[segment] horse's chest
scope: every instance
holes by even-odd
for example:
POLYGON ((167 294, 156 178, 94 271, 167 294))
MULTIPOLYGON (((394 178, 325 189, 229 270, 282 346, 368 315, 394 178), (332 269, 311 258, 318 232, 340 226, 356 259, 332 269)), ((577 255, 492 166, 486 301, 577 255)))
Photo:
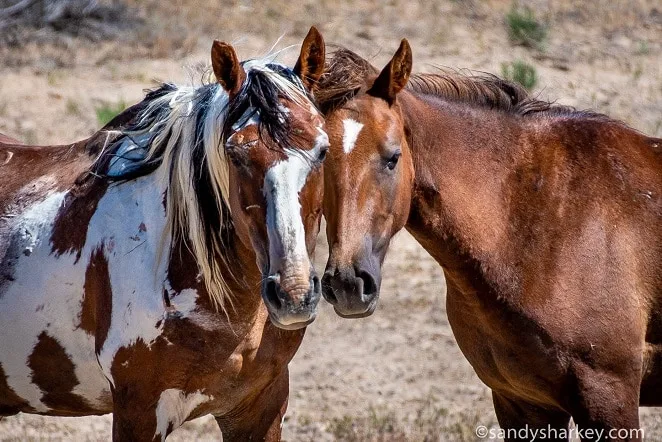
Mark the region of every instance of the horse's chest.
MULTIPOLYGON (((278 329, 269 322, 265 315, 264 319, 259 320, 260 325, 255 327, 234 348, 230 355, 214 364, 210 360, 210 368, 214 370, 216 374, 215 379, 208 382, 211 391, 215 391, 213 395, 217 400, 215 414, 225 414, 234 408, 248 397, 253 397, 257 392, 261 391, 282 374, 291 360, 303 339, 304 330, 286 331, 278 329)), ((224 357, 222 345, 215 352, 220 357, 224 357)))
POLYGON ((565 374, 565 369, 557 347, 552 344, 534 323, 501 305, 497 302, 487 305, 463 295, 449 288, 447 299, 447 310, 449 321, 459 346, 481 380, 488 386, 494 390, 505 392, 534 401, 545 403, 557 402, 554 396, 557 392, 554 387, 565 374))

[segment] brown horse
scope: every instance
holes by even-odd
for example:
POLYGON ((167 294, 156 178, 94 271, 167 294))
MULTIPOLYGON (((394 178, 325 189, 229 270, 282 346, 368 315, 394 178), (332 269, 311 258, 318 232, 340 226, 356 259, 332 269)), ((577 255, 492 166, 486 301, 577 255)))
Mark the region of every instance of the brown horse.
POLYGON ((310 100, 310 89, 323 71, 325 43, 314 27, 305 39, 298 62, 293 70, 267 59, 239 62, 232 46, 216 41, 212 48, 212 67, 217 81, 198 87, 161 86, 89 140, 67 146, 43 147, 0 144, 0 296, 0 416, 23 412, 59 416, 79 416, 113 412, 113 440, 162 440, 185 421, 206 414, 214 414, 226 440, 278 440, 288 397, 288 364, 303 338, 305 326, 313 320, 321 288, 310 261, 320 223, 323 183, 321 166, 328 144, 322 118, 310 100))
MULTIPOLYGON (((548 437, 565 440, 570 417, 579 425, 584 440, 639 439, 638 405, 662 405, 662 140, 649 138, 606 116, 552 104, 530 97, 522 88, 492 76, 472 77, 445 73, 410 76, 413 56, 405 40, 381 73, 353 52, 341 49, 330 59, 316 96, 324 113, 331 146, 325 166, 325 214, 331 253, 323 280, 324 295, 342 317, 361 317, 373 313, 379 293, 381 264, 391 237, 404 225, 443 268, 448 283, 447 312, 459 346, 483 382, 491 388, 499 424, 506 429, 558 429, 548 437)), ((517 439, 511 431, 506 440, 517 439)))

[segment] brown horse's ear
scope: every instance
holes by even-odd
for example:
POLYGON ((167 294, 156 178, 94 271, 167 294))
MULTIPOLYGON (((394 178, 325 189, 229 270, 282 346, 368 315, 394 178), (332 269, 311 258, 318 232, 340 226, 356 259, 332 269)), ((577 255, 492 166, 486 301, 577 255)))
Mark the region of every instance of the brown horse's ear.
POLYGON ((233 47, 227 43, 214 40, 211 52, 212 66, 216 79, 227 92, 232 95, 238 93, 246 77, 246 73, 241 65, 239 60, 233 47))
POLYGON ((398 49, 390 61, 381 72, 367 93, 373 96, 384 99, 391 105, 395 100, 397 94, 404 88, 408 81, 412 70, 412 53, 411 48, 407 40, 403 39, 398 49))
POLYGON ((312 90, 324 71, 325 61, 325 43, 322 36, 316 27, 312 26, 309 31, 303 42, 299 58, 294 68, 294 73, 299 76, 306 87, 310 90, 312 90))

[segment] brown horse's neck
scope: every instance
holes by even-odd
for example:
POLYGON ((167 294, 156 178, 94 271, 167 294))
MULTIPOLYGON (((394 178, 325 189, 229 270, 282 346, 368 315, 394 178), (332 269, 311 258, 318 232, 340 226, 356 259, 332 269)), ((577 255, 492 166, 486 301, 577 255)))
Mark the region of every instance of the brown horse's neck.
POLYGON ((505 184, 517 161, 513 148, 524 129, 509 115, 458 103, 446 102, 439 98, 404 92, 398 99, 402 110, 415 169, 414 189, 407 228, 423 246, 443 267, 450 283, 465 293, 481 291, 508 293, 518 289, 510 273, 512 257, 502 248, 503 240, 509 233, 509 198, 505 184))

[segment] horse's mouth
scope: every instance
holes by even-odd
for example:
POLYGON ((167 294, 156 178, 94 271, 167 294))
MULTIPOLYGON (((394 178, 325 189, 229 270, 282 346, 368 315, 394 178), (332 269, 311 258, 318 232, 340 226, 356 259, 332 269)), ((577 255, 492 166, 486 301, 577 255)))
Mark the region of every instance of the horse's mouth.
POLYGON ((374 298, 368 306, 368 307, 365 311, 357 313, 343 313, 338 310, 336 306, 334 306, 334 310, 336 314, 342 318, 347 319, 358 319, 367 317, 373 314, 377 306, 378 301, 378 297, 374 298))
POLYGON ((299 330, 305 328, 315 320, 317 315, 316 313, 311 314, 310 318, 305 321, 296 322, 285 324, 281 322, 273 315, 269 312, 269 317, 272 324, 281 329, 291 331, 299 330))

